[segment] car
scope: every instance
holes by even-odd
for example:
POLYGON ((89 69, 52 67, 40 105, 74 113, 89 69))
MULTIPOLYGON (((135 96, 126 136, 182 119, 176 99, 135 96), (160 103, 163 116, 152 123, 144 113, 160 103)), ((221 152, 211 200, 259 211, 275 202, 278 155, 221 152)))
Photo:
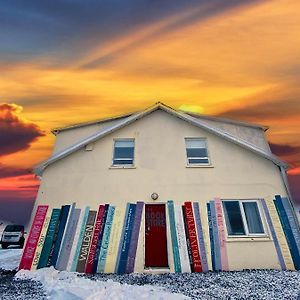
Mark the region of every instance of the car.
POLYGON ((23 225, 7 225, 4 230, 2 234, 1 243, 3 249, 7 249, 9 245, 19 245, 20 248, 23 248, 25 239, 24 236, 25 233, 23 225))

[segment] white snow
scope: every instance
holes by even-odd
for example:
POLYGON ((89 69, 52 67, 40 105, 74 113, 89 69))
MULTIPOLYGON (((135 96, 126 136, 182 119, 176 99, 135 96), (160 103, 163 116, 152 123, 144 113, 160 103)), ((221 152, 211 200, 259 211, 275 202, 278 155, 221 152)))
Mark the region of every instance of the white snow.
POLYGON ((173 300, 190 299, 190 298, 180 294, 171 293, 166 291, 162 288, 148 285, 138 286, 123 284, 110 280, 106 281, 95 281, 80 276, 76 273, 55 270, 52 266, 49 268, 45 268, 34 271, 21 270, 14 276, 19 279, 31 279, 42 283, 49 299, 66 300, 89 300, 104 299, 108 300, 117 299, 137 299, 149 299, 153 300, 168 299, 173 300))
POLYGON ((0 269, 9 270, 13 270, 18 268, 22 253, 22 250, 24 249, 18 249, 11 248, 7 249, 0 249, 0 269))

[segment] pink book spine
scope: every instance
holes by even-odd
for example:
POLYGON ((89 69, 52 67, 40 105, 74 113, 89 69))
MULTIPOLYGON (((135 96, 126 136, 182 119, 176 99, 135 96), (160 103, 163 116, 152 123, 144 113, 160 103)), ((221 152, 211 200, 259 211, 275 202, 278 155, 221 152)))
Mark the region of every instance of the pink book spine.
POLYGON ((37 208, 35 216, 33 220, 29 235, 25 246, 19 266, 19 270, 23 269, 30 270, 37 246, 40 235, 42 230, 43 224, 45 220, 46 214, 48 209, 48 205, 39 205, 37 208))

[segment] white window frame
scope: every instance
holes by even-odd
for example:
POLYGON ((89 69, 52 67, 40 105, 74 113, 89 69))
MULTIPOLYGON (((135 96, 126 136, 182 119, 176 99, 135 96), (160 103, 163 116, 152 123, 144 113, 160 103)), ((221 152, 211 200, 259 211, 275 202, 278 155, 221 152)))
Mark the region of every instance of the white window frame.
POLYGON ((267 230, 265 218, 261 207, 261 201, 256 199, 222 199, 222 202, 231 201, 237 201, 239 204, 240 209, 244 228, 245 232, 245 235, 229 235, 228 232, 227 227, 227 223, 225 217, 225 213, 223 205, 222 206, 224 222, 226 226, 227 237, 232 238, 256 237, 264 237, 268 236, 268 232, 267 230), (264 233, 249 233, 249 230, 245 212, 244 210, 243 203, 247 203, 248 202, 254 202, 257 204, 259 215, 263 228, 264 233))
POLYGON ((203 137, 187 137, 184 139, 186 162, 187 162, 187 166, 191 167, 194 166, 211 166, 211 161, 209 153, 208 148, 207 138, 203 137), (207 153, 207 157, 193 157, 193 159, 206 159, 209 161, 206 163, 191 163, 189 162, 189 158, 187 152, 186 140, 187 141, 189 140, 199 140, 204 141, 206 148, 207 153))
MULTIPOLYGON (((133 138, 115 138, 117 139, 113 139, 113 143, 112 158, 112 167, 123 168, 130 167, 134 167, 135 159, 135 139, 133 138), (115 159, 115 146, 116 142, 120 142, 121 141, 132 141, 133 143, 133 156, 132 163, 130 164, 115 164, 114 161, 117 160, 126 160, 126 158, 119 159, 115 159)), ((132 158, 127 158, 128 160, 132 158)))

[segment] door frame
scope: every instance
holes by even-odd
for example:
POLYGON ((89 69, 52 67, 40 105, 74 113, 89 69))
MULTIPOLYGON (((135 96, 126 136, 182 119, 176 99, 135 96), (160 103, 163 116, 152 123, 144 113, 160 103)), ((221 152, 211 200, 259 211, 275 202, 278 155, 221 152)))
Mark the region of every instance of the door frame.
POLYGON ((168 219, 167 202, 145 202, 144 218, 143 225, 143 251, 144 249, 143 258, 143 265, 144 271, 157 270, 157 271, 164 270, 170 270, 169 255, 168 233, 168 227, 169 227, 167 219, 168 219), (166 236, 167 256, 167 267, 147 267, 145 266, 146 252, 146 242, 145 244, 146 238, 146 225, 145 227, 146 219, 146 205, 161 205, 163 204, 165 208, 166 226, 166 236))

